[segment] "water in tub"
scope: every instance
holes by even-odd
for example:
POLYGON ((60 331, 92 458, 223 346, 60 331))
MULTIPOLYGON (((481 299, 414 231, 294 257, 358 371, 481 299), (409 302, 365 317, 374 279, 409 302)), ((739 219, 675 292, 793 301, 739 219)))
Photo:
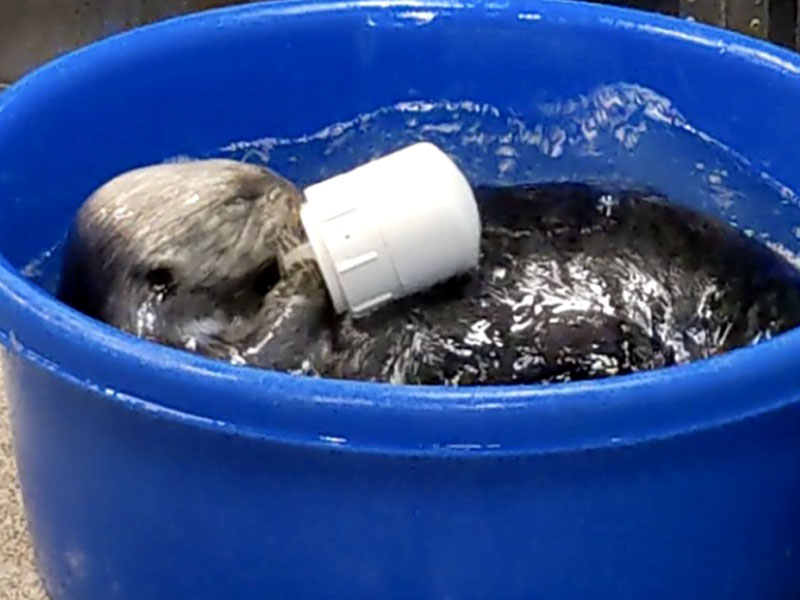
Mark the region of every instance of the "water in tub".
MULTIPOLYGON (((298 138, 237 141, 208 155, 269 166, 301 186, 356 166, 364 160, 419 140, 430 140, 455 157, 476 188, 483 226, 479 269, 357 319, 333 314, 320 275, 310 268, 283 269, 280 252, 295 243, 298 233, 291 186, 258 201, 258 176, 227 202, 199 201, 171 224, 164 216, 138 221, 137 230, 180 226, 180 235, 161 236, 159 249, 128 243, 125 225, 95 249, 95 261, 125 276, 106 278, 85 268, 71 251, 59 287, 64 242, 30 263, 25 273, 84 311, 141 337, 225 360, 306 375, 420 384, 548 383, 609 376, 685 363, 768 339, 800 323, 800 272, 789 249, 800 226, 800 203, 791 191, 748 164, 747 160, 693 127, 668 100, 638 85, 607 86, 568 101, 541 106, 526 118, 472 101, 402 102, 298 138), (759 225, 777 219, 787 224, 784 238, 762 239, 759 225)), ((122 209, 115 222, 130 222, 122 209)))

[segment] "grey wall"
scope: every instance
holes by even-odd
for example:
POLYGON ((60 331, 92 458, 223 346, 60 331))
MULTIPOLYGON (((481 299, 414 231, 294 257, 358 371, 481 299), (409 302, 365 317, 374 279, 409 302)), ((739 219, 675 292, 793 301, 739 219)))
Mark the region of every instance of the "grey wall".
POLYGON ((125 29, 171 16, 212 7, 243 3, 249 0, 0 0, 0 90, 2 82, 12 81, 36 66, 68 50, 125 29))
MULTIPOLYGON (((243 3, 255 0, 0 0, 0 91, 4 82, 12 81, 36 66, 66 51, 128 28, 179 14, 220 6, 243 3)), ((605 2, 674 14, 692 15, 715 24, 739 29, 752 35, 769 38, 778 43, 789 46, 800 43, 800 24, 797 7, 800 0, 599 0, 605 2), (758 28, 753 27, 753 18, 757 18, 758 28), (795 23, 799 34, 795 40, 795 23)))

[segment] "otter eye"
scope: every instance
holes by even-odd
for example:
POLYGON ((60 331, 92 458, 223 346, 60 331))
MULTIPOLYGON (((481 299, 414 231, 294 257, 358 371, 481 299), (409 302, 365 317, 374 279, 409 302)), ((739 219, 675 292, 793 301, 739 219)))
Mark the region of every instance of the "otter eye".
POLYGON ((243 188, 238 190, 236 194, 229 196, 223 200, 221 204, 224 206, 243 206, 241 205, 257 202, 263 195, 262 191, 255 188, 243 188))
POLYGON ((254 182, 243 185, 240 189, 238 194, 238 198, 243 201, 250 202, 254 202, 260 199, 264 193, 263 187, 254 182))
POLYGON ((146 280, 151 287, 158 288, 166 288, 172 286, 174 279, 171 270, 165 267, 161 267, 149 270, 145 276, 146 280))

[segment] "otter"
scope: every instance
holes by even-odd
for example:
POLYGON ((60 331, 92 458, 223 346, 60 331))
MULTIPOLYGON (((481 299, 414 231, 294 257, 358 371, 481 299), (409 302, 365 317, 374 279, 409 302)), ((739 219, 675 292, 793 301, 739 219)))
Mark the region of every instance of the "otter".
POLYGON ((150 166, 123 174, 100 188, 80 208, 68 238, 58 297, 86 314, 144 339, 234 362, 253 362, 288 371, 317 338, 325 337, 322 325, 327 307, 324 285, 313 261, 286 263, 281 259, 305 238, 298 211, 303 195, 287 181, 268 169, 228 160, 207 160, 150 166))
POLYGON ((299 217, 304 195, 289 182, 265 167, 225 160, 202 160, 148 167, 119 176, 96 191, 79 210, 70 233, 58 297, 87 314, 142 338, 231 362, 298 374, 393 383, 462 385, 560 382, 604 377, 670 366, 708 357, 776 335, 800 323, 800 272, 770 249, 723 222, 679 206, 651 189, 622 189, 610 184, 547 183, 475 188, 483 224, 479 269, 355 319, 334 314, 315 262, 292 250, 307 242, 299 217))

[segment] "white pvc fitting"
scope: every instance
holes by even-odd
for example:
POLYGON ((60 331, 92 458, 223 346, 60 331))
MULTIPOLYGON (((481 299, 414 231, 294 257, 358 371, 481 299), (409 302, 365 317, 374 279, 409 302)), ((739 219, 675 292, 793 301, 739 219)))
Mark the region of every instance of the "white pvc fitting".
POLYGON ((350 312, 357 316, 390 301, 418 292, 476 267, 479 257, 481 229, 479 213, 471 186, 454 162, 437 147, 429 143, 418 143, 307 188, 300 216, 337 313, 350 312))

